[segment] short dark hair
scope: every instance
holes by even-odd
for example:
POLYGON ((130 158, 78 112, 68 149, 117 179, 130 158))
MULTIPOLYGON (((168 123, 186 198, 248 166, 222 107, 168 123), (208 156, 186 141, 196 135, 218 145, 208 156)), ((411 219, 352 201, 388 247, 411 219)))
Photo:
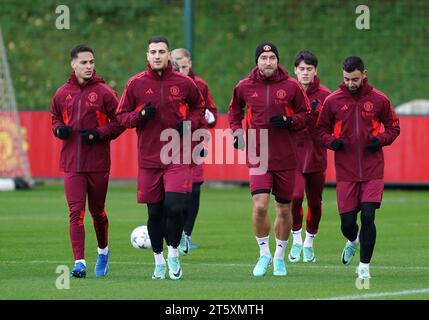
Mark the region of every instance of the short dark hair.
POLYGON ((363 60, 360 57, 356 56, 350 56, 345 59, 343 63, 343 70, 350 73, 356 70, 363 72, 365 69, 363 60))
POLYGON ((169 48, 169 43, 167 38, 163 36, 154 36, 150 38, 148 42, 148 46, 152 43, 164 43, 168 46, 166 47, 169 48))
POLYGON ((310 51, 306 49, 302 49, 304 50, 301 50, 296 54, 294 62, 295 67, 297 67, 303 60, 306 64, 310 65, 312 65, 316 68, 317 68, 318 62, 318 60, 315 54, 314 54, 310 51))
POLYGON ((73 59, 77 58, 79 53, 84 52, 91 52, 94 56, 94 52, 93 49, 85 45, 81 45, 83 44, 79 45, 78 45, 72 49, 70 54, 71 58, 72 59, 73 59))

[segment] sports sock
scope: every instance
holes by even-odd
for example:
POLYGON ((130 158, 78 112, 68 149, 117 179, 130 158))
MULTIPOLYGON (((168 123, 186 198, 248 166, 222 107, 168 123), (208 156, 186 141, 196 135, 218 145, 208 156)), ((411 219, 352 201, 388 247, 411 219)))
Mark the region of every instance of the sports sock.
POLYGON ((371 264, 367 263, 360 262, 359 264, 359 268, 369 268, 369 265, 371 264))
POLYGON ((179 251, 177 247, 173 248, 175 247, 169 245, 168 247, 167 245, 168 249, 168 258, 178 257, 179 255, 179 251))
POLYGON ((160 253, 154 253, 155 263, 157 265, 161 264, 165 264, 166 263, 162 252, 160 253))
POLYGON ((296 231, 292 231, 293 240, 293 244, 297 244, 302 245, 303 243, 301 234, 302 230, 302 228, 296 231))
POLYGON ((256 237, 255 237, 260 249, 260 256, 267 256, 271 257, 271 255, 269 247, 269 236, 268 236, 260 238, 256 237))
POLYGON ((97 250, 98 254, 100 254, 107 255, 109 250, 108 251, 108 246, 107 246, 103 249, 98 248, 97 250))
POLYGON ((284 259, 286 247, 287 247, 288 240, 280 240, 276 238, 276 247, 274 257, 276 259, 284 259))
POLYGON ((307 247, 313 247, 313 242, 316 235, 317 234, 312 234, 306 231, 306 235, 304 243, 304 245, 302 246, 307 247))
POLYGON ((359 231, 356 238, 354 241, 352 241, 348 240, 347 243, 352 245, 355 246, 359 245, 359 231))
POLYGON ((80 260, 75 260, 75 265, 78 263, 83 263, 86 268, 86 263, 85 259, 78 259, 80 260))

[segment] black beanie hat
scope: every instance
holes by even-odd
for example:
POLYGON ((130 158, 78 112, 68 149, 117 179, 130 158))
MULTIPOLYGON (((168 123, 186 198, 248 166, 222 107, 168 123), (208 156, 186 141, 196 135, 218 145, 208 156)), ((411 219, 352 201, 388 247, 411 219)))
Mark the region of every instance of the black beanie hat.
POLYGON ((258 59, 260 55, 264 52, 268 52, 270 51, 274 53, 279 61, 279 56, 277 48, 273 43, 269 42, 263 42, 257 46, 255 53, 255 63, 257 64, 258 59))

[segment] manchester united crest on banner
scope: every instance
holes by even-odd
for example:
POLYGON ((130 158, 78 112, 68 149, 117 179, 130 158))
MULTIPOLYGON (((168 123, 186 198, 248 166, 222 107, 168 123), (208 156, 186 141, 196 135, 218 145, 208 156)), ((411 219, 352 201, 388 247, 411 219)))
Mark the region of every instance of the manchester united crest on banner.
MULTIPOLYGON (((7 114, 0 113, 0 176, 19 176, 23 175, 23 169, 21 161, 21 152, 26 150, 27 148, 26 144, 23 144, 23 150, 19 150, 20 142, 20 134, 22 134, 12 118, 12 117, 7 114)), ((26 140, 22 139, 23 143, 26 140)))

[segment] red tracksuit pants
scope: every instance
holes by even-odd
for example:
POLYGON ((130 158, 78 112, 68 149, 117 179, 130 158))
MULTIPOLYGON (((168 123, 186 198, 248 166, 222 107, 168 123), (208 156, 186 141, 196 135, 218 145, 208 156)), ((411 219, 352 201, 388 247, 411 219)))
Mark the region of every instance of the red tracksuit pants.
POLYGON ((308 211, 306 219, 306 231, 312 234, 317 234, 322 212, 322 195, 325 179, 325 172, 317 172, 304 174, 296 170, 292 207, 293 225, 292 230, 297 231, 302 228, 303 216, 303 210, 302 205, 305 191, 307 199, 308 211))
POLYGON ((70 220, 69 229, 72 248, 73 250, 74 260, 84 259, 85 237, 84 221, 86 197, 88 196, 88 207, 93 220, 93 223, 99 248, 106 248, 108 241, 108 219, 104 208, 108 185, 109 177, 109 172, 85 172, 81 173, 67 172, 64 175, 64 187, 69 209, 69 216, 70 220))

